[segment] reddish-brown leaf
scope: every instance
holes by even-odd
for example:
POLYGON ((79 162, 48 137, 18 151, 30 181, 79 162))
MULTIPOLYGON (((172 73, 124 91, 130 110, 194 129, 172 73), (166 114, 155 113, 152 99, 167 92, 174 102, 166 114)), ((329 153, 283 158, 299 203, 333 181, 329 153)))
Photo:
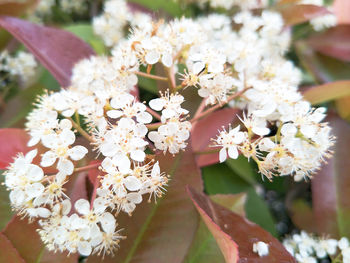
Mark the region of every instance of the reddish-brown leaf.
POLYGON ((69 86, 72 69, 75 63, 84 58, 88 58, 95 53, 91 47, 83 41, 71 33, 60 29, 52 28, 31 23, 17 18, 5 16, 0 16, 0 26, 1 26, 8 31, 18 40, 24 44, 36 57, 52 74, 63 87, 69 86))
POLYGON ((27 10, 32 9, 37 4, 38 0, 28 0, 21 2, 9 1, 1 2, 0 0, 0 15, 20 16, 20 15, 24 14, 27 10))
POLYGON ((118 217, 117 221, 120 227, 124 229, 122 233, 127 239, 121 241, 120 248, 115 257, 107 257, 103 260, 95 256, 88 258, 88 263, 107 262, 122 263, 181 263, 185 258, 193 240, 198 226, 198 216, 193 206, 191 201, 186 194, 185 185, 191 185, 200 191, 202 188, 202 183, 199 169, 196 165, 193 154, 189 146, 185 152, 175 157, 159 155, 156 159, 158 159, 162 170, 171 175, 171 177, 167 191, 164 196, 158 199, 156 204, 145 201, 140 205, 136 207, 135 211, 131 217, 122 212, 118 217))
POLYGON ((5 169, 13 160, 16 155, 21 152, 26 153, 32 149, 27 146, 27 143, 29 139, 29 135, 22 129, 9 128, 7 129, 0 129, 0 169, 5 169))
POLYGON ((4 234, 0 233, 0 247, 2 252, 0 254, 0 262, 5 263, 5 262, 12 263, 25 263, 24 259, 22 258, 21 257, 18 252, 4 234))
POLYGON ((269 233, 257 225, 221 206, 214 203, 205 195, 197 192, 191 188, 188 188, 188 192, 199 213, 216 239, 222 251, 225 256, 226 262, 232 262, 251 263, 255 262, 264 263, 289 263, 293 262, 296 263, 295 259, 287 252, 282 244, 269 233), (253 253, 253 244, 258 241, 262 241, 269 244, 269 255, 260 258, 256 253, 253 253))
MULTIPOLYGON (((23 260, 27 263, 74 263, 78 262, 78 254, 68 256, 65 252, 64 254, 50 252, 46 250, 44 245, 42 242, 40 237, 36 231, 39 227, 37 223, 29 224, 27 219, 21 220, 19 216, 15 216, 1 233, 1 235, 4 235, 23 260)), ((7 252, 1 245, 1 254, 3 253, 7 256, 7 252)), ((1 262, 7 263, 7 261, 0 261, 1 262)))
POLYGON ((317 34, 310 37, 307 42, 313 49, 323 54, 345 61, 350 62, 350 25, 337 25, 339 26, 333 27, 322 33, 317 34))
MULTIPOLYGON (((192 147, 195 152, 202 152, 211 151, 217 148, 209 147, 212 143, 211 139, 217 136, 222 126, 227 127, 233 120, 237 119, 238 109, 226 108, 225 109, 219 110, 202 119, 197 123, 192 131, 191 139, 192 147)), ((219 162, 219 153, 212 153, 210 154, 198 154, 196 157, 197 164, 201 167, 211 165, 219 162)))
POLYGON ((345 121, 333 114, 328 119, 333 133, 337 138, 336 144, 333 148, 334 152, 333 156, 314 177, 312 181, 312 197, 315 223, 320 234, 327 234, 336 237, 346 236, 350 239, 350 178, 349 174, 350 168, 349 156, 350 142, 350 125, 345 121))
POLYGON ((279 5, 277 6, 277 10, 282 14, 284 21, 286 25, 291 26, 302 23, 306 22, 312 19, 326 14, 330 12, 324 7, 313 5, 309 5, 289 4, 285 4, 283 5, 279 5))

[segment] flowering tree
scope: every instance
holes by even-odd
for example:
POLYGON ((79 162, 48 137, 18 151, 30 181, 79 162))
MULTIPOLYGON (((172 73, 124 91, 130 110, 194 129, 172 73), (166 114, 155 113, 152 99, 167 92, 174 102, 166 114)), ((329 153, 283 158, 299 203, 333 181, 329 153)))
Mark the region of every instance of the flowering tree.
MULTIPOLYGON (((333 73, 331 62, 344 70, 349 57, 348 49, 342 44, 349 39, 350 29, 347 25, 337 25, 341 20, 341 1, 332 6, 323 5, 323 1, 277 1, 273 3, 259 0, 239 1, 199 1, 159 2, 159 6, 146 0, 140 5, 119 0, 104 1, 103 8, 96 3, 64 0, 0 4, 0 25, 31 52, 20 51, 14 55, 10 52, 18 44, 6 43, 8 48, 0 54, 2 85, 9 91, 11 86, 32 89, 33 82, 37 95, 34 107, 26 111, 25 129, 5 128, 0 130, 0 168, 4 170, 4 184, 9 194, 9 202, 16 215, 9 221, 0 234, 0 243, 7 251, 0 254, 0 262, 63 262, 77 262, 80 254, 88 262, 313 262, 324 258, 337 262, 349 262, 348 202, 339 195, 347 196, 347 154, 349 143, 349 125, 343 119, 349 118, 350 83, 333 73), (312 181, 312 207, 290 190, 285 196, 293 223, 298 227, 314 234, 296 234, 280 242, 269 211, 257 193, 277 181, 287 181, 291 189, 303 189, 301 181, 312 181), (46 26, 41 24, 64 23, 65 16, 89 20, 88 9, 92 15, 92 25, 81 27, 68 26, 66 30, 46 26), (59 89, 49 86, 56 84, 35 77, 39 61, 61 85, 59 89), (245 191, 247 195, 204 195, 225 192, 225 184, 233 187, 245 186, 229 193, 245 191), (160 8, 179 18, 165 18, 148 8, 160 8), (26 235, 36 236, 32 247, 28 248, 26 235), (25 13, 32 22, 13 17, 25 13), (228 171, 234 172, 237 181, 230 181, 228 171), (332 108, 326 122, 326 107, 332 108), (313 87, 299 88, 305 82, 313 87), (81 36, 85 42, 67 30, 81 36), (329 101, 335 101, 335 107, 330 106, 329 101)), ((2 95, 5 114, 11 102, 6 93, 2 95)), ((16 120, 6 125, 18 124, 16 120)))

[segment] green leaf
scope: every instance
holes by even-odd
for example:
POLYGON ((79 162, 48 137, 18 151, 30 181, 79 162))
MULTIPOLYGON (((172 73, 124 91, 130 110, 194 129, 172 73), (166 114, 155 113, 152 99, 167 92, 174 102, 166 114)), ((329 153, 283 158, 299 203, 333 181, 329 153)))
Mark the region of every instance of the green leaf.
POLYGON ((271 233, 276 236, 277 234, 274 221, 272 216, 266 204, 260 196, 255 192, 255 187, 248 183, 239 176, 237 175, 229 168, 224 164, 218 164, 212 166, 203 168, 202 170, 205 187, 206 192, 211 195, 216 194, 228 194, 247 193, 248 196, 245 208, 248 219, 256 223, 271 233))
MULTIPOLYGON (((1 184, 4 182, 4 177, 2 172, 0 172, 0 230, 2 230, 10 220, 13 214, 11 209, 9 197, 9 192, 7 191, 5 186, 1 184)), ((2 262, 1 259, 0 262, 2 262)))
POLYGON ((247 158, 242 155, 238 155, 240 156, 236 159, 227 159, 226 164, 232 169, 234 173, 238 175, 244 180, 248 183, 253 185, 257 183, 256 176, 257 176, 252 165, 248 160, 247 158))
POLYGON ((44 93, 44 87, 40 84, 34 84, 34 85, 21 91, 13 98, 7 103, 5 109, 2 113, 0 117, 1 128, 12 127, 14 126, 19 127, 23 127, 24 120, 27 115, 34 107, 33 102, 38 95, 44 93))
POLYGON ((97 54, 102 55, 100 54, 105 54, 107 51, 103 42, 98 36, 94 34, 93 28, 91 24, 85 24, 81 23, 83 24, 74 24, 64 27, 64 29, 72 33, 91 45, 97 54))
POLYGON ((350 96, 350 81, 336 81, 313 87, 309 89, 305 92, 303 94, 304 98, 309 101, 313 104, 319 104, 330 101, 334 100, 348 96, 350 96))
POLYGON ((192 11, 188 10, 183 10, 180 5, 180 4, 175 1, 163 0, 151 0, 153 1, 145 0, 129 0, 129 2, 139 4, 153 11, 155 11, 159 12, 159 10, 163 10, 169 14, 170 15, 176 17, 180 17, 183 15, 190 15, 192 11))

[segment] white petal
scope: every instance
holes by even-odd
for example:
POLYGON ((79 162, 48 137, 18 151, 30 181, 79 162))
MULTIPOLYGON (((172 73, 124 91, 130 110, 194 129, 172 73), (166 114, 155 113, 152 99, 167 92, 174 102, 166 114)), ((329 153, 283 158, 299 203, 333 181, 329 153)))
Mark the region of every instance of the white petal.
POLYGON ((75 146, 67 151, 71 159, 75 161, 80 160, 88 153, 88 151, 85 147, 78 145, 79 146, 75 146))
POLYGON ((33 183, 35 184, 30 184, 26 186, 25 191, 29 198, 31 199, 37 197, 42 194, 45 188, 41 183, 33 183))
POLYGON ((128 177, 124 179, 124 184, 126 188, 130 191, 135 191, 139 190, 142 186, 142 184, 141 182, 137 177, 133 176, 128 176, 128 177))
POLYGON ((81 215, 85 215, 89 214, 90 210, 90 203, 85 199, 80 199, 75 202, 74 206, 77 212, 81 214, 81 215))
POLYGON ((160 111, 164 108, 165 104, 165 100, 160 98, 156 98, 158 99, 152 99, 149 103, 149 105, 153 110, 160 111))
POLYGON ((127 198, 128 201, 134 203, 134 204, 138 204, 142 202, 142 196, 138 193, 129 193, 126 198, 127 198))
POLYGON ((141 113, 137 115, 137 121, 142 123, 146 123, 146 124, 151 122, 152 120, 152 115, 146 112, 141 112, 141 113))
POLYGON ((137 150, 136 151, 132 151, 130 155, 131 158, 135 161, 142 162, 144 161, 146 156, 144 152, 145 151, 137 150))
POLYGON ((124 173, 124 174, 129 172, 131 163, 129 158, 127 156, 123 155, 119 155, 115 158, 113 158, 113 162, 114 160, 116 164, 117 165, 120 172, 124 173))
POLYGON ((162 57, 162 61, 163 65, 167 67, 171 67, 172 63, 173 65, 173 60, 171 54, 163 54, 162 57))
POLYGON ((35 150, 32 150, 27 153, 26 152, 25 159, 27 163, 31 163, 37 154, 38 150, 37 152, 37 149, 33 149, 35 150))
POLYGON ((66 159, 60 159, 57 166, 57 169, 61 172, 67 175, 71 175, 72 174, 74 170, 74 166, 72 162, 66 159))
POLYGON ((74 143, 75 141, 75 135, 73 131, 66 129, 64 129, 59 135, 60 142, 65 146, 68 146, 74 143))
POLYGON ((37 208, 37 212, 39 216, 43 218, 47 218, 49 217, 51 213, 50 210, 47 209, 42 207, 38 207, 40 208, 37 208))
POLYGON ((107 112, 107 116, 114 119, 121 117, 123 115, 122 111, 116 110, 110 110, 107 112))
POLYGON ((227 155, 226 148, 222 148, 219 153, 219 159, 221 163, 225 161, 227 157, 227 155))
POLYGON ((90 243, 85 241, 83 241, 78 243, 78 251, 81 255, 85 256, 89 256, 91 254, 92 250, 90 243))
POLYGON ((233 159, 237 159, 238 157, 238 152, 237 147, 233 146, 230 146, 228 149, 228 153, 229 157, 233 159))
POLYGON ((160 171, 159 162, 157 161, 153 166, 151 174, 152 178, 153 177, 160 175, 160 171))
POLYGON ((36 165, 30 164, 29 167, 27 174, 28 179, 32 181, 39 181, 44 177, 44 173, 42 169, 38 166, 36 165))
POLYGON ((110 233, 114 232, 116 224, 116 222, 115 218, 111 213, 107 212, 100 217, 100 221, 102 228, 106 233, 110 233))
POLYGON ((159 61, 160 57, 160 53, 154 50, 151 50, 151 51, 147 53, 145 57, 145 61, 149 64, 155 64, 159 61))
POLYGON ((47 151, 47 152, 43 154, 42 159, 40 165, 44 167, 48 167, 54 164, 57 158, 56 154, 55 153, 51 151, 47 151))

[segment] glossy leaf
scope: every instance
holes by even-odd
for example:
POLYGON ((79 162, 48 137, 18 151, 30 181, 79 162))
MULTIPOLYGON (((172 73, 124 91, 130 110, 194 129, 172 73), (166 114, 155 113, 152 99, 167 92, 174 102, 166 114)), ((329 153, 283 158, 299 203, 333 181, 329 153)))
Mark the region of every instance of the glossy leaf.
POLYGON ((29 139, 29 135, 27 134, 25 130, 21 129, 9 128, 4 129, 0 129, 0 169, 4 169, 8 167, 8 166, 13 160, 16 155, 21 152, 26 153, 33 148, 27 147, 27 143, 29 139))
POLYGON ((24 14, 27 10, 32 9, 33 9, 38 2, 38 0, 27 0, 25 1, 20 2, 18 1, 9 1, 2 3, 0 1, 0 15, 20 16, 20 15, 24 14))
POLYGON ((17 18, 5 16, 0 16, 0 26, 4 28, 11 33, 14 37, 25 45, 35 56, 53 75, 61 85, 65 87, 69 85, 72 69, 75 63, 84 58, 87 58, 95 54, 91 47, 71 33, 58 29, 43 26, 31 23, 17 18))
POLYGON ((294 258, 287 252, 282 244, 269 233, 253 223, 221 206, 214 203, 206 196, 197 192, 191 188, 189 188, 189 194, 200 215, 217 241, 225 257, 227 263, 244 262, 275 263, 285 263, 296 262, 294 258), (259 241, 263 241, 269 245, 269 255, 260 258, 256 253, 253 252, 253 244, 259 241))
POLYGON ((15 216, 1 233, 0 235, 5 236, 12 246, 26 263, 73 263, 78 262, 78 254, 70 255, 68 258, 67 253, 62 254, 50 252, 46 250, 44 245, 39 235, 36 230, 38 227, 37 223, 29 224, 28 220, 15 216))
MULTIPOLYGON (((9 197, 9 193, 6 189, 6 186, 1 184, 4 182, 4 176, 1 171, 0 174, 0 231, 5 227, 8 222, 9 222, 13 215, 13 213, 11 209, 9 197)), ((1 259, 0 261, 1 263, 1 259)))
POLYGON ((290 26, 306 22, 312 19, 326 14, 330 12, 324 7, 314 5, 292 4, 286 4, 284 5, 278 5, 277 7, 277 11, 278 11, 282 14, 284 21, 286 25, 290 26))
POLYGON ((33 102, 37 96, 44 92, 44 85, 36 84, 23 90, 16 96, 12 99, 7 102, 6 106, 0 116, 0 123, 1 123, 0 127, 4 128, 11 127, 24 127, 25 118, 28 114, 34 107, 33 102))
POLYGON ((341 117, 346 120, 350 120, 350 96, 342 98, 341 98, 337 100, 335 104, 336 106, 337 111, 340 116, 341 117))
MULTIPOLYGON (((202 119, 198 121, 195 125, 192 131, 191 138, 193 150, 196 152, 202 152, 211 151, 218 148, 210 147, 212 144, 211 138, 216 138, 219 132, 217 131, 223 126, 227 128, 232 122, 233 120, 237 119, 238 109, 226 108, 217 111, 202 119)), ((196 157, 197 164, 201 167, 211 165, 219 162, 219 156, 218 151, 214 153, 206 154, 198 154, 196 157)))
POLYGON ((329 101, 345 97, 350 96, 350 81, 336 81, 313 87, 307 90, 303 95, 305 99, 309 101, 313 104, 318 104, 329 101))
MULTIPOLYGON (((210 232, 206 226, 203 221, 201 221, 197 231, 196 236, 192 244, 188 254, 184 262, 182 263, 224 263, 225 260, 213 236, 210 232)), ((210 197, 213 201, 217 203, 222 205, 227 208, 231 211, 235 212, 243 216, 245 215, 245 209, 244 209, 246 198, 246 194, 228 195, 223 195, 214 195, 210 197)))
POLYGON ((108 257, 103 260, 95 256, 88 258, 88 263, 104 262, 143 263, 178 263, 183 262, 194 238, 198 225, 198 216, 190 200, 186 194, 185 185, 193 185, 198 190, 202 190, 202 183, 199 169, 196 165, 193 154, 189 146, 185 152, 176 156, 175 158, 168 155, 164 156, 161 154, 156 158, 159 162, 162 170, 171 175, 169 184, 166 192, 163 197, 157 199, 157 203, 148 203, 146 199, 142 204, 138 205, 136 209, 131 217, 124 213, 120 214, 117 219, 120 227, 125 229, 121 232, 128 238, 121 241, 119 250, 115 258, 108 257))
POLYGON ((227 166, 231 168, 234 172, 247 182, 253 185, 256 184, 257 180, 257 176, 256 172, 254 172, 251 161, 250 162, 247 158, 242 155, 241 155, 236 159, 230 159, 226 160, 226 162, 227 166))
POLYGON ((350 125, 340 118, 335 115, 332 115, 328 118, 329 124, 332 128, 332 132, 337 138, 336 144, 333 148, 334 152, 333 156, 314 177, 312 181, 312 195, 315 223, 320 234, 327 234, 336 237, 346 236, 346 237, 350 238, 350 191, 349 193, 350 181, 349 173, 350 167, 349 159, 350 139, 350 125))
POLYGON ((252 221, 256 223, 271 233, 276 236, 277 234, 274 221, 272 216, 265 202, 256 192, 256 186, 248 183, 235 173, 229 168, 224 164, 219 164, 212 166, 203 168, 203 177, 205 185, 206 192, 211 195, 218 194, 230 194, 247 193, 247 201, 245 207, 247 218, 252 221))
POLYGON ((0 262, 19 263, 25 263, 24 259, 20 256, 18 252, 4 234, 0 233, 0 245, 2 252, 1 254, 0 252, 0 262))
POLYGON ((345 61, 350 61, 350 25, 337 25, 339 26, 333 27, 322 33, 314 35, 307 39, 307 43, 315 50, 323 54, 345 61))

